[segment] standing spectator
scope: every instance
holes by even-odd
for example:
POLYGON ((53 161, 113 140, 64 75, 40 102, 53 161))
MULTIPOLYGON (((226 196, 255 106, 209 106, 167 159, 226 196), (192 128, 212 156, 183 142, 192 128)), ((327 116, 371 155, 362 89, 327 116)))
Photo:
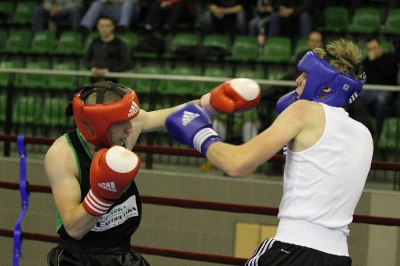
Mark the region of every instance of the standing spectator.
MULTIPOLYGON (((111 18, 107 17, 102 17, 98 19, 97 28, 100 35, 92 41, 88 50, 82 59, 82 64, 92 72, 91 81, 93 83, 100 79, 104 79, 104 75, 109 72, 122 72, 131 69, 133 65, 130 55, 124 42, 114 35, 115 24, 111 18)), ((106 78, 106 80, 117 82, 117 78, 106 78)))
MULTIPOLYGON (((399 69, 398 64, 400 61, 398 56, 394 53, 384 53, 380 41, 378 37, 368 37, 365 41, 366 48, 368 56, 364 59, 363 64, 365 72, 367 76, 367 84, 392 85, 398 85, 397 76, 399 69)), ((369 116, 367 107, 373 105, 375 122, 376 124, 376 132, 374 132, 374 137, 376 141, 378 141, 382 132, 384 120, 387 114, 388 109, 395 98, 395 93, 390 91, 380 90, 365 90, 360 96, 359 104, 361 103, 364 105, 354 110, 355 116, 362 115, 357 113, 363 112, 364 116, 369 116)), ((365 119, 361 122, 369 121, 365 119)))
POLYGON ((249 21, 249 25, 248 30, 250 36, 257 36, 258 38, 259 48, 260 46, 259 52, 262 53, 262 49, 266 40, 266 34, 268 25, 270 21, 271 15, 275 8, 274 5, 275 0, 258 0, 256 8, 254 17, 249 21))
POLYGON ((232 24, 236 28, 239 35, 246 35, 247 29, 248 2, 241 0, 211 0, 209 6, 209 10, 204 13, 203 22, 203 37, 212 33, 213 33, 215 28, 222 30, 232 28, 232 24))
POLYGON ((182 22, 188 23, 193 22, 194 18, 195 11, 194 6, 194 0, 154 0, 150 7, 149 11, 147 14, 145 22, 145 30, 150 31, 154 30, 155 25, 161 17, 163 22, 162 31, 166 32, 170 31, 177 23, 182 22))
POLYGON ((80 22, 83 9, 83 0, 44 0, 42 5, 37 6, 34 10, 33 14, 33 18, 31 32, 32 36, 38 31, 43 29, 45 21, 50 21, 55 23, 67 20, 71 21, 73 30, 77 30, 79 27, 79 22, 80 22))
POLYGON ((96 0, 91 4, 89 8, 84 15, 82 20, 80 24, 81 26, 81 30, 85 32, 91 32, 94 25, 100 16, 106 16, 117 22, 117 30, 120 32, 127 32, 132 21, 135 19, 139 12, 139 7, 137 4, 137 0, 96 0))
POLYGON ((268 37, 273 37, 280 36, 282 27, 286 29, 292 28, 294 25, 298 24, 299 30, 300 38, 308 38, 308 37, 312 30, 314 25, 322 26, 324 22, 322 11, 325 5, 324 1, 314 0, 304 0, 300 1, 296 0, 282 0, 279 5, 279 9, 271 15, 271 20, 269 24, 269 30, 268 37))

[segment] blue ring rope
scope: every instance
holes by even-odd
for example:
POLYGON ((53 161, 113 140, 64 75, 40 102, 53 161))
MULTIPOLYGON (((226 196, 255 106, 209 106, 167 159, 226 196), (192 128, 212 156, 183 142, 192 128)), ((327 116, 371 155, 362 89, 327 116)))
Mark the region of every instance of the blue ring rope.
POLYGON ((20 259, 22 255, 22 241, 21 234, 22 232, 21 227, 21 223, 23 218, 28 210, 29 204, 30 193, 26 189, 27 184, 26 169, 26 156, 27 158, 26 147, 24 141, 24 135, 19 135, 17 139, 19 156, 20 158, 20 180, 19 184, 21 200, 21 206, 22 210, 15 225, 13 238, 14 240, 13 264, 13 266, 18 266, 20 259))

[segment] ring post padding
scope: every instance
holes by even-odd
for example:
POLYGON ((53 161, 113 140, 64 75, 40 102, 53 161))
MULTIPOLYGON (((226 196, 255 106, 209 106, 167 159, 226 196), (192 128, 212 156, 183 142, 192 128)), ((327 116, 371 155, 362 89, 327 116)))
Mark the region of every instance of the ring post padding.
POLYGON ((22 253, 21 249, 22 245, 21 230, 21 222, 27 211, 28 210, 30 194, 27 190, 26 166, 26 155, 27 157, 26 149, 24 141, 24 135, 19 135, 17 139, 19 156, 20 156, 20 180, 19 185, 21 200, 21 207, 22 209, 14 228, 14 233, 13 237, 14 241, 13 264, 13 266, 18 266, 22 253))

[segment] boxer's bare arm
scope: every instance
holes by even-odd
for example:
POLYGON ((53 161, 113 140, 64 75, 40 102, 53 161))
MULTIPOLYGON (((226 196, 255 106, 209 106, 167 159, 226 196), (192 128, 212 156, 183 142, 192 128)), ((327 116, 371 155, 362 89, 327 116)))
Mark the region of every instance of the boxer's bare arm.
POLYGON ((81 203, 81 192, 78 180, 78 171, 77 166, 73 152, 68 143, 65 137, 62 136, 55 141, 48 151, 45 157, 44 163, 46 174, 51 186, 55 203, 66 231, 72 238, 81 239, 96 223, 98 218, 87 213, 81 203))

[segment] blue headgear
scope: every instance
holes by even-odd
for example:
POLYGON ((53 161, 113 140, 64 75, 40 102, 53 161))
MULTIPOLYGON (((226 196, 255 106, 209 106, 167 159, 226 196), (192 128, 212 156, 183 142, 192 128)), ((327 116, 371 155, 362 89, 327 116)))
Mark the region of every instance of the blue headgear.
POLYGON ((333 59, 339 59, 329 53, 325 50, 327 55, 322 59, 317 56, 311 51, 307 52, 299 62, 297 66, 300 70, 306 72, 307 76, 306 84, 300 98, 312 101, 319 102, 335 107, 345 107, 354 101, 362 90, 362 86, 366 83, 365 74, 360 63, 356 65, 351 70, 350 76, 339 71, 329 64, 329 61, 333 59), (327 93, 323 91, 326 88, 330 88, 331 92, 327 93), (353 77, 357 75, 362 80, 360 81, 353 77), (325 97, 319 97, 322 93, 325 97))

